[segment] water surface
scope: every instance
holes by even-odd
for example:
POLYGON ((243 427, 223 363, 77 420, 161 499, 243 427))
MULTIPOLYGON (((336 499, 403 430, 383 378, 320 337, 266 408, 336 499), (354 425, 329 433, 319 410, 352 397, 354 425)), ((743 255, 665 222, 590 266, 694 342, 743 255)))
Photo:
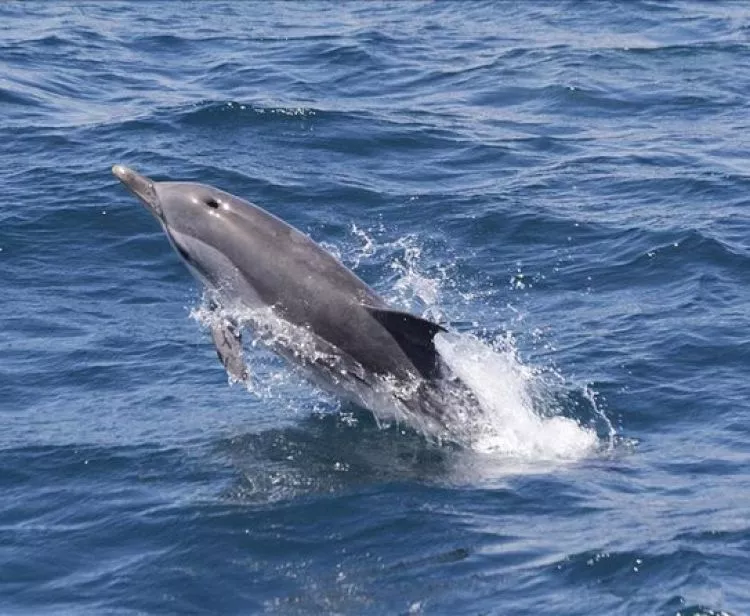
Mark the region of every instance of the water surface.
POLYGON ((750 266, 747 159, 750 11, 742 2, 642 2, 434 3, 4 3, 0 7, 0 282, 4 306, 0 318, 0 612, 18 614, 267 613, 418 614, 741 614, 750 612, 749 317, 750 266), (255 201, 323 243, 396 306, 445 321, 463 337, 444 348, 493 410, 483 438, 469 446, 435 442, 407 425, 390 424, 315 391, 263 350, 250 348, 253 390, 229 386, 200 321, 202 295, 152 219, 118 184, 108 169, 118 161, 155 177, 203 181, 255 201))

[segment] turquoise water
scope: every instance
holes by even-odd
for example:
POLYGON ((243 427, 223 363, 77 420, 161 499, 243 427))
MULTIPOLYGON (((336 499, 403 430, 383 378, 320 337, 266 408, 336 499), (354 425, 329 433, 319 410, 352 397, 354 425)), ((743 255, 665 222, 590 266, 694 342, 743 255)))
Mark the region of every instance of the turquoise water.
POLYGON ((750 290, 747 141, 750 82, 750 7, 740 2, 639 2, 459 3, 1 3, 0 9, 0 257, 0 614, 144 614, 741 614, 750 613, 749 322, 750 290), (202 323, 205 307, 199 290, 149 214, 111 177, 111 164, 124 163, 156 178, 204 181, 256 202, 314 237, 395 305, 447 323, 456 334, 440 342, 441 352, 472 386, 488 413, 471 437, 438 443, 410 425, 388 422, 317 391, 260 346, 246 345, 254 378, 249 389, 229 385, 202 323))

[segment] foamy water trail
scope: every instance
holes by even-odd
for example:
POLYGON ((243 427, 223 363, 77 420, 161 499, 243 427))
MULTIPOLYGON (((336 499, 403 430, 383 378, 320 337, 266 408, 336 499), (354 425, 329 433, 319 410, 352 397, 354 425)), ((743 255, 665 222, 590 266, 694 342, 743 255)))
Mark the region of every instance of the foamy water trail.
MULTIPOLYGON (((531 461, 574 460, 592 453, 600 443, 595 429, 582 426, 573 419, 554 415, 542 416, 536 408, 539 402, 539 377, 537 372, 522 363, 511 344, 493 349, 471 335, 447 333, 438 335, 435 341, 438 352, 449 367, 475 394, 483 413, 472 419, 469 429, 471 448, 476 451, 531 461)), ((542 397, 541 404, 553 404, 542 397)))

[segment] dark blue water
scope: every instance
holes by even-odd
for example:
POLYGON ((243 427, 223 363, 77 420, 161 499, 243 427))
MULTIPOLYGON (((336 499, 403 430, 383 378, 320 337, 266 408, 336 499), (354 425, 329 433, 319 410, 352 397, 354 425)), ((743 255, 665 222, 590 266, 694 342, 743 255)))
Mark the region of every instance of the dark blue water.
POLYGON ((703 614, 750 614, 750 266, 749 173, 750 7, 742 2, 643 2, 393 3, 2 3, 0 19, 0 614, 43 614, 703 614), (489 410, 486 427, 470 441, 438 442, 407 425, 388 423, 315 390, 249 340, 252 390, 229 386, 201 321, 201 293, 152 218, 111 176, 111 164, 124 163, 155 177, 207 182, 259 203, 324 244, 397 306, 442 319, 461 335, 442 350, 471 382, 489 410))

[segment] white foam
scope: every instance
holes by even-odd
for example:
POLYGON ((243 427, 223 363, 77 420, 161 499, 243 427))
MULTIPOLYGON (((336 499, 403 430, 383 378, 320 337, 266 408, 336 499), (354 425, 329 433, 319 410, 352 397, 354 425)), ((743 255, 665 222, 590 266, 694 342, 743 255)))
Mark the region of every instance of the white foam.
POLYGON ((511 341, 505 341, 493 349, 470 334, 438 334, 435 341, 438 352, 451 369, 472 391, 477 398, 483 412, 479 417, 473 418, 469 431, 471 448, 478 452, 531 461, 577 460, 590 454, 597 448, 599 440, 594 430, 580 425, 575 420, 552 414, 552 400, 545 400, 540 374, 520 361, 511 341), (537 407, 546 403, 550 406, 545 417, 537 407))

